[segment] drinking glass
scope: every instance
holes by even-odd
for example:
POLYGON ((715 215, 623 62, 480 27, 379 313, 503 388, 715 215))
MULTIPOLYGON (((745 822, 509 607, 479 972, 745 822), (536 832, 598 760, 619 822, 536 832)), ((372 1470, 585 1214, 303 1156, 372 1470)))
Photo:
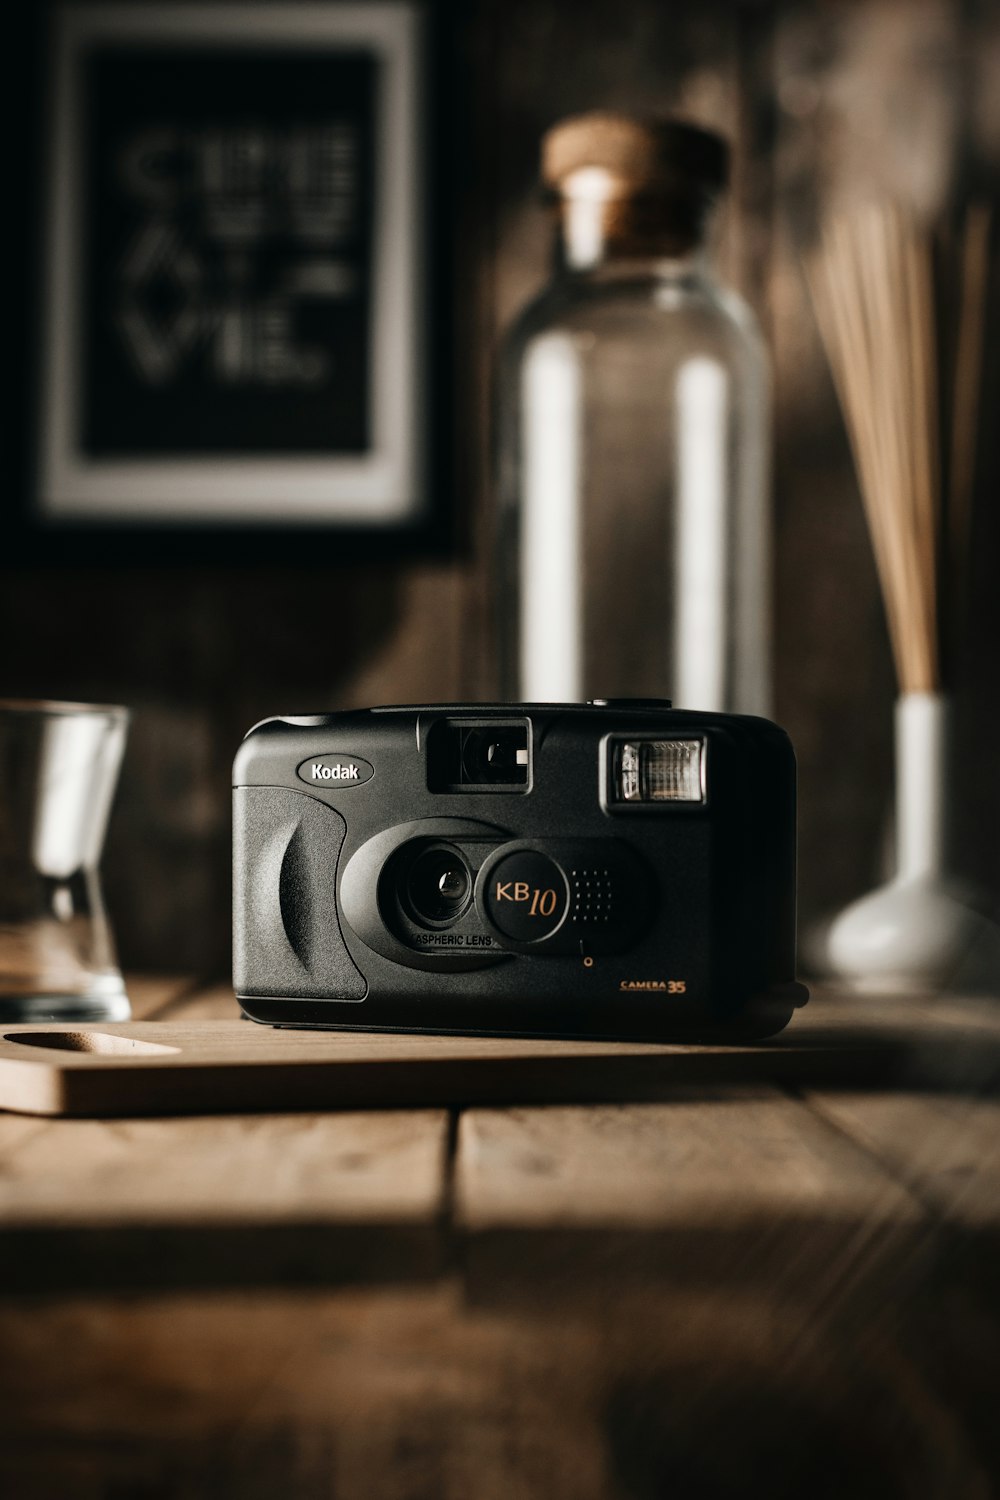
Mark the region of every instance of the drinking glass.
POLYGON ((130 1006, 117 962, 100 884, 99 862, 128 727, 128 712, 123 707, 42 701, 0 700, 0 1022, 55 1020, 119 1021, 130 1019, 130 1006))

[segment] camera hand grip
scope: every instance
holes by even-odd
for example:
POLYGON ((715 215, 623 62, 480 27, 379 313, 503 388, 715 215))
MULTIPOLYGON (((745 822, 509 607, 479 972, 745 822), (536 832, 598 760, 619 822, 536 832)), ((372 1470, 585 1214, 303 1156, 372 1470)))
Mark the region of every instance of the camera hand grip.
POLYGON ((286 788, 260 786, 234 788, 234 917, 233 976, 236 993, 249 996, 295 995, 344 1001, 363 1001, 368 984, 354 964, 343 941, 336 905, 336 874, 347 825, 339 813, 314 798, 286 788))

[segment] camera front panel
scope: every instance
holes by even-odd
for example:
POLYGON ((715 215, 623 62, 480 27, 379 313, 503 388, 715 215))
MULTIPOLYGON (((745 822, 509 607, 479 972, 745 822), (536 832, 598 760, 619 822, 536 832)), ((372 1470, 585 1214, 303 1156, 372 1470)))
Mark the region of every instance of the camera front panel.
POLYGON ((650 1037, 778 1030, 803 992, 794 985, 794 765, 786 738, 766 722, 653 708, 459 705, 266 721, 248 736, 236 760, 234 796, 234 985, 247 1013, 272 1024, 650 1037))

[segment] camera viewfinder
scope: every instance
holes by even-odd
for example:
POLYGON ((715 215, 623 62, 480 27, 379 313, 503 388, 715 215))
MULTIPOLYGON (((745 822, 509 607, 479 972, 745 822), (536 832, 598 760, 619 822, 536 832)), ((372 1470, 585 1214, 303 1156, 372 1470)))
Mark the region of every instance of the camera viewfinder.
POLYGON ((428 736, 428 786, 435 792, 521 792, 528 790, 531 776, 530 728, 526 721, 505 719, 496 721, 470 721, 448 720, 434 725, 428 736))

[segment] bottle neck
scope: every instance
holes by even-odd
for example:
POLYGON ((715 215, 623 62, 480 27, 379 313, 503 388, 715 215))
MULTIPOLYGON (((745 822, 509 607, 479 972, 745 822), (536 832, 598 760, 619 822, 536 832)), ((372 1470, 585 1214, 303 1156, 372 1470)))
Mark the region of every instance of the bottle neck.
POLYGON ((669 271, 675 274, 704 274, 710 265, 707 247, 708 207, 700 201, 614 196, 578 192, 560 197, 556 257, 557 267, 562 273, 588 275, 607 269, 619 274, 644 274, 669 271))

